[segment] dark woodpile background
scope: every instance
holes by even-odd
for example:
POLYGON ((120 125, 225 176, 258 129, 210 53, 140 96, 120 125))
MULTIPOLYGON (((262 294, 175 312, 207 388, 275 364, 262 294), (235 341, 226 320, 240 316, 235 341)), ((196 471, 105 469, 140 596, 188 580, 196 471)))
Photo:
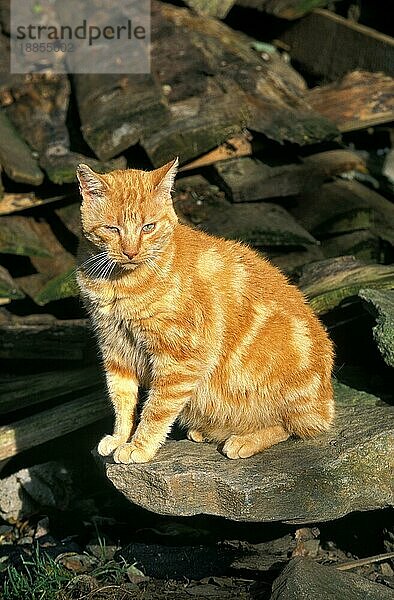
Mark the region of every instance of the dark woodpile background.
MULTIPOLYGON (((307 4, 297 1, 186 2, 192 9, 153 1, 152 75, 120 76, 10 75, 7 69, 9 14, 6 2, 1 2, 0 145, 1 184, 0 193, 0 356, 4 373, 0 385, 0 411, 4 425, 0 432, 0 460, 103 418, 109 411, 98 365, 96 347, 76 293, 75 260, 80 233, 78 193, 74 169, 82 160, 101 172, 122 167, 153 168, 179 154, 181 167, 174 198, 180 219, 218 235, 244 240, 259 249, 298 283, 340 341, 351 325, 355 331, 368 317, 357 295, 360 288, 393 288, 394 218, 393 191, 394 47, 392 38, 369 27, 368 4, 335 3, 336 13, 321 8, 299 19, 307 4)), ((360 359, 356 351, 351 359, 345 344, 339 348, 338 364, 344 372, 360 359)), ((385 25, 384 13, 377 12, 378 25, 385 25)))
MULTIPOLYGON (((152 1, 152 72, 148 75, 12 75, 9 71, 10 1, 0 0, 0 463, 3 490, 0 505, 0 574, 28 554, 36 541, 72 573, 87 573, 108 563, 113 577, 120 539, 131 565, 121 574, 129 580, 128 597, 165 598, 209 597, 228 598, 313 598, 313 577, 318 577, 337 599, 356 592, 358 581, 308 561, 337 564, 345 570, 359 566, 359 573, 383 585, 354 597, 380 598, 394 588, 393 535, 388 510, 356 514, 311 528, 277 524, 244 525, 207 517, 190 521, 164 521, 112 496, 88 453, 112 421, 95 342, 78 295, 75 274, 80 225, 76 166, 82 161, 101 173, 125 167, 151 169, 179 156, 181 166, 173 198, 180 220, 217 235, 246 241, 271 260, 299 285, 328 329, 336 348, 336 389, 340 405, 380 406, 393 401, 394 321, 394 41, 388 3, 365 0, 223 0, 152 1), (59 465, 65 459, 71 461, 81 498, 59 465), (384 559, 355 560, 386 551, 384 559), (273 578, 293 558, 286 568, 270 590, 273 578), (300 588, 287 588, 287 576, 300 588), (185 578, 198 580, 185 590, 185 578), (109 536, 100 538, 98 524, 109 536), (227 579, 224 563, 233 570, 227 579), (144 572, 135 567, 136 555, 144 572), (38 511, 47 506, 44 518, 38 511)), ((123 594, 93 595, 77 581, 74 597, 123 598, 123 594)), ((4 596, 16 600, 31 596, 4 596)))

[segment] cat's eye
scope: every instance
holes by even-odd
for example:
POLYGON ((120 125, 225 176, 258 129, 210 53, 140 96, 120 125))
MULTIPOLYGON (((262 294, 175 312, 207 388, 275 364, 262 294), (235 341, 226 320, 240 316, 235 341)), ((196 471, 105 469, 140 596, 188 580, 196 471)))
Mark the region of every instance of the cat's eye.
POLYGON ((113 231, 119 233, 120 231, 119 227, 110 225, 105 225, 105 228, 108 230, 113 231))
POLYGON ((152 232, 155 228, 155 223, 151 223, 144 225, 142 228, 142 232, 147 233, 148 233, 152 232))

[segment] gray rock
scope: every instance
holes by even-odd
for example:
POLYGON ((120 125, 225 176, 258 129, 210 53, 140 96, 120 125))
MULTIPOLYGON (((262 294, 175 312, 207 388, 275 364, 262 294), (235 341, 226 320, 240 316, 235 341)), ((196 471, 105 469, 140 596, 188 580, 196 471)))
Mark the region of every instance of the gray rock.
POLYGON ((311 560, 303 558, 295 558, 287 565, 278 578, 273 582, 271 600, 357 600, 393 600, 393 591, 383 585, 372 582, 356 574, 339 571, 332 567, 320 565, 311 560))
POLYGON ((44 507, 66 508, 70 500, 72 489, 71 475, 62 465, 56 462, 50 462, 23 469, 0 481, 0 516, 4 519, 19 519, 44 507))
POLYGON ((373 335, 379 350, 388 366, 394 367, 394 290, 381 291, 370 289, 364 289, 359 291, 359 295, 365 303, 368 309, 376 318, 376 325, 373 329, 373 335))
POLYGON ((335 519, 353 511, 369 510, 394 505, 392 462, 394 446, 394 411, 388 405, 376 406, 366 404, 359 406, 339 406, 335 426, 331 432, 312 440, 289 440, 248 459, 232 461, 221 455, 214 445, 172 440, 166 442, 152 462, 144 464, 121 465, 113 463, 111 458, 102 459, 106 473, 112 484, 132 502, 159 514, 180 515, 211 514, 242 521, 283 521, 291 523, 309 523, 335 519))

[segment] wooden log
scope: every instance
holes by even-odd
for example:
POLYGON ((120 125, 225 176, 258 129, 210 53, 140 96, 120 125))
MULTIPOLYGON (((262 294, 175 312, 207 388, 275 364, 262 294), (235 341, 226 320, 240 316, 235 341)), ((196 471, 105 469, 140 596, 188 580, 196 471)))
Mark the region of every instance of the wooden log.
POLYGON ((65 250, 53 233, 48 223, 32 221, 32 226, 40 239, 50 258, 44 258, 32 256, 31 261, 37 272, 35 274, 18 278, 18 284, 38 305, 42 306, 51 301, 72 297, 78 295, 78 289, 75 278, 75 270, 76 266, 74 256, 65 250))
POLYGON ((142 143, 153 163, 157 165, 168 159, 169 155, 178 154, 183 164, 211 150, 246 128, 266 135, 279 142, 289 141, 303 145, 319 141, 336 135, 336 130, 326 121, 317 116, 303 99, 305 84, 297 73, 275 53, 263 57, 253 50, 250 39, 215 19, 196 15, 187 10, 162 3, 153 2, 152 33, 152 62, 158 79, 166 92, 172 118, 167 126, 143 136, 142 143))
POLYGON ((244 156, 249 156, 253 153, 252 142, 251 144, 252 137, 250 134, 242 133, 229 139, 223 144, 219 145, 218 147, 202 156, 182 166, 178 171, 181 172, 209 166, 219 161, 222 161, 244 156))
POLYGON ((96 170, 104 172, 119 168, 125 168, 126 162, 123 157, 108 163, 103 163, 81 154, 70 151, 70 140, 66 122, 69 105, 70 85, 68 78, 63 75, 48 75, 34 74, 16 82, 12 82, 9 91, 12 100, 7 102, 4 110, 20 134, 39 155, 39 164, 46 172, 50 180, 57 184, 70 183, 76 181, 76 168, 79 163, 84 162, 96 170))
POLYGON ((394 39, 373 29, 344 18, 334 13, 324 9, 316 9, 310 14, 300 20, 295 22, 280 35, 280 40, 290 47, 289 52, 292 58, 303 66, 309 73, 327 80, 333 81, 349 72, 357 69, 376 72, 381 71, 389 75, 394 75, 394 39))
POLYGON ((73 203, 55 210, 56 214, 63 223, 67 229, 77 237, 80 238, 82 235, 81 221, 80 208, 80 202, 76 203, 73 203))
POLYGON ((0 306, 8 303, 12 300, 20 299, 25 297, 23 293, 5 268, 0 265, 0 306))
POLYGON ((0 428, 0 461, 14 456, 19 453, 87 426, 111 415, 110 405, 104 394, 96 391, 87 395, 53 408, 41 412, 35 415, 0 428))
MULTIPOLYGON (((325 6, 332 3, 327 0, 244 0, 236 0, 236 4, 242 7, 254 9, 273 15, 276 17, 291 20, 297 19, 310 12, 316 8, 325 6)), ((337 2, 341 0, 333 0, 333 2, 337 2)))
POLYGON ((90 332, 87 320, 82 319, 57 321, 54 317, 39 315, 33 315, 29 317, 19 317, 7 318, 3 315, 0 321, 0 359, 35 359, 57 361, 79 361, 88 360, 97 356, 96 345, 90 332))
POLYGON ((0 384, 0 415, 18 411, 51 400, 55 401, 61 397, 70 395, 91 388, 103 388, 103 379, 101 374, 97 367, 93 366, 88 368, 51 371, 42 373, 25 375, 3 375, 0 384))
POLYGON ((170 121, 170 114, 166 99, 160 86, 153 75, 100 75, 88 74, 74 76, 76 94, 82 126, 81 130, 86 141, 101 160, 108 160, 153 134, 165 126, 170 121))
POLYGON ((310 156, 303 159, 303 164, 290 164, 272 167, 254 158, 236 158, 215 164, 215 172, 219 185, 233 202, 246 202, 278 197, 293 196, 318 189, 324 181, 338 174, 356 170, 366 172, 366 166, 364 161, 353 152, 342 150, 334 150, 310 156))
POLYGON ((362 288, 383 289, 394 289, 394 266, 388 265, 365 264, 350 256, 345 256, 313 263, 305 266, 298 284, 314 310, 318 314, 324 314, 336 307, 356 301, 358 293, 362 288))
POLYGON ((185 0, 185 4, 194 10, 199 14, 204 15, 220 18, 225 18, 232 7, 235 4, 236 0, 185 0))
POLYGON ((304 194, 298 201, 296 206, 291 209, 291 213, 303 227, 317 237, 346 233, 361 229, 369 229, 373 234, 394 245, 394 204, 379 194, 356 181, 337 180, 337 181, 323 184, 318 193, 304 194))
POLYGON ((302 228, 282 207, 268 203, 244 203, 240 205, 230 203, 223 198, 223 194, 216 186, 212 186, 202 176, 193 176, 178 180, 174 200, 176 209, 181 218, 215 235, 232 239, 239 239, 257 246, 309 246, 317 243, 315 239, 302 228))
POLYGON ((0 218, 0 253, 14 254, 35 257, 46 257, 50 258, 51 254, 44 241, 40 236, 37 230, 37 224, 32 218, 19 216, 9 217, 5 216, 0 218))
POLYGON ((346 255, 351 255, 360 260, 366 262, 383 262, 383 252, 381 240, 369 230, 361 230, 327 238, 321 242, 322 251, 327 259, 346 255))
POLYGON ((39 207, 46 204, 56 203, 65 199, 66 195, 61 195, 53 197, 44 198, 32 192, 27 193, 5 193, 0 200, 0 215, 8 215, 17 212, 19 212, 33 208, 39 207))
POLYGON ((394 77, 380 73, 372 73, 364 71, 356 71, 346 75, 341 81, 324 86, 311 89, 305 97, 313 109, 334 123, 341 132, 347 132, 394 121, 394 77))
POLYGON ((276 249, 270 248, 264 249, 264 254, 269 258, 271 262, 284 272, 287 275, 291 276, 299 274, 303 266, 312 262, 324 260, 325 256, 320 246, 311 246, 301 248, 294 250, 286 248, 279 254, 276 249))
POLYGON ((33 157, 30 149, 20 136, 4 112, 0 109, 0 163, 8 176, 15 181, 35 186, 39 185, 43 182, 44 176, 38 165, 37 160, 33 157))

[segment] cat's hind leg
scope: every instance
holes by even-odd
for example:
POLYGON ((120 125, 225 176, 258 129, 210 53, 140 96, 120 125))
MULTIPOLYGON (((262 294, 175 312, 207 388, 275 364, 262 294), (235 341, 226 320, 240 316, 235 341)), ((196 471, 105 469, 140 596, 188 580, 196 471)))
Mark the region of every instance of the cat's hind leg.
POLYGON ((242 435, 231 435, 224 444, 222 451, 227 457, 233 459, 250 457, 280 442, 287 440, 290 435, 281 425, 277 425, 255 431, 255 432, 242 435))

